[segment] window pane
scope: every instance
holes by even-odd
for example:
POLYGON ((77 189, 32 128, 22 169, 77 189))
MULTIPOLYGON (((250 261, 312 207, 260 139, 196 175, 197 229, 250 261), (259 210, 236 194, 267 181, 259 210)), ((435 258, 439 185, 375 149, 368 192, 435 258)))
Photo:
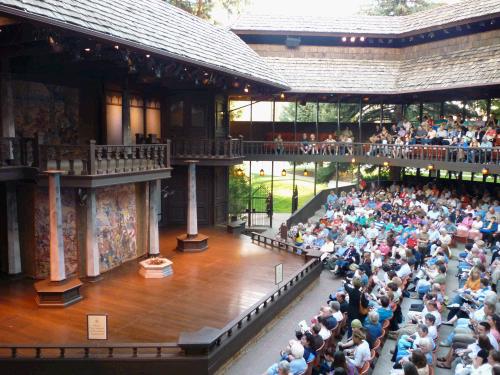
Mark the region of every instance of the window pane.
POLYGON ((406 106, 405 107, 405 115, 406 119, 413 123, 418 123, 420 122, 419 115, 419 104, 410 104, 406 106))
POLYGON ((275 105, 275 122, 294 122, 295 120, 295 102, 276 102, 275 105))
POLYGON ((496 98, 498 99, 492 99, 491 102, 491 114, 495 119, 497 123, 497 125, 500 121, 500 99, 496 98))
POLYGON ((399 104, 396 105, 392 104, 384 104, 383 109, 383 123, 388 124, 395 124, 402 120, 403 114, 403 106, 399 104))
POLYGON ((191 107, 191 126, 194 127, 204 127, 206 123, 206 106, 203 104, 199 104, 193 103, 191 107))
POLYGON ((250 102, 248 101, 235 101, 231 100, 229 104, 230 110, 230 121, 250 121, 250 102))
POLYGON ((357 123, 359 120, 359 104, 353 103, 341 103, 340 106, 340 121, 343 123, 357 123))
POLYGON ((297 109, 297 122, 316 122, 316 120, 317 108, 316 103, 299 103, 297 109))
POLYGON ((178 100, 173 102, 169 105, 168 112, 168 126, 173 127, 183 127, 183 120, 184 104, 183 100, 178 100))
POLYGON ((335 103, 319 103, 319 122, 337 122, 337 104, 335 103))
POLYGON ((380 105, 376 104, 374 105, 364 105, 362 111, 362 123, 380 123, 381 107, 380 105))
POLYGON ((457 119, 458 115, 462 116, 463 106, 463 102, 459 101, 448 101, 444 103, 444 113, 445 117, 452 116, 454 116, 455 121, 457 119))
POLYGON ((466 112, 466 118, 474 119, 484 121, 488 120, 487 119, 487 100, 476 100, 474 101, 467 101, 466 104, 465 108, 466 112))
POLYGON ((435 120, 439 119, 440 113, 441 108, 440 103, 424 103, 423 106, 423 116, 427 115, 428 117, 433 119, 435 120))
POLYGON ((272 102, 254 102, 252 105, 252 121, 266 121, 271 122, 272 120, 272 102))

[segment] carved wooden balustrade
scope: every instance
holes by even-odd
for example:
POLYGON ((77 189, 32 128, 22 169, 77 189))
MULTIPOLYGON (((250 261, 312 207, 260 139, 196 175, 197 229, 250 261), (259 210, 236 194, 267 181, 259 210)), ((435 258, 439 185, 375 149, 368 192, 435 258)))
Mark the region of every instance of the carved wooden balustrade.
POLYGON ((0 137, 0 167, 30 166, 34 164, 34 138, 8 137, 0 137))
POLYGON ((64 171, 69 175, 108 175, 139 172, 170 168, 170 140, 165 144, 118 145, 98 145, 92 140, 89 145, 40 145, 39 150, 40 170, 56 169, 64 171))
POLYGON ((172 144, 172 157, 178 159, 187 159, 191 158, 202 159, 227 159, 242 158, 242 138, 233 138, 229 137, 224 139, 203 139, 199 140, 193 139, 182 139, 176 138, 172 144))

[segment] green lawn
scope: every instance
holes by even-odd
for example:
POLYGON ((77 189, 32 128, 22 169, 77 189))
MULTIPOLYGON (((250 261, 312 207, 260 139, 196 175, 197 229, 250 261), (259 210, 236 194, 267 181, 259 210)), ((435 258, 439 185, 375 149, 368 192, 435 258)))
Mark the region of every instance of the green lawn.
MULTIPOLYGON (((291 175, 284 176, 275 176, 273 185, 274 201, 273 199, 274 212, 279 213, 290 213, 291 211, 292 196, 293 190, 293 179, 291 175)), ((312 198, 314 195, 314 178, 312 177, 296 176, 295 182, 298 190, 299 208, 312 198)), ((267 189, 271 190, 271 176, 260 176, 257 174, 252 174, 252 185, 254 189, 260 184, 264 185, 267 189)), ((327 184, 317 184, 317 193, 327 188, 327 184)))

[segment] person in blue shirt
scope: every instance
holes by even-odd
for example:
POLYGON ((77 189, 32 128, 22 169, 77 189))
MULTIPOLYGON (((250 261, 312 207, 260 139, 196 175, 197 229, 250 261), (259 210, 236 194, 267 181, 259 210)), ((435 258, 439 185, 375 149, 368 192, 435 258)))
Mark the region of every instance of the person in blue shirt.
POLYGON ((483 240, 487 245, 488 247, 492 246, 494 242, 493 235, 497 232, 498 228, 498 224, 496 221, 496 216, 491 216, 490 221, 485 223, 481 229, 480 230, 480 231, 483 235, 483 240))
POLYGON ((363 325, 367 332, 367 341, 372 349, 374 343, 382 334, 382 326, 379 320, 379 314, 375 311, 371 310, 369 313, 363 325))
POLYGON ((332 207, 334 207, 335 204, 338 199, 338 196, 336 195, 334 190, 332 190, 329 195, 328 195, 326 204, 325 208, 332 207))

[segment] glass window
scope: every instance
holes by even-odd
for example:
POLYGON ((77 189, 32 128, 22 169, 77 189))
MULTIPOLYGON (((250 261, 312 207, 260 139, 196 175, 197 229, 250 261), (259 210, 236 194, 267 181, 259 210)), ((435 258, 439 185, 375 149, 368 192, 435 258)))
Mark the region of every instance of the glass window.
POLYGON ((410 104, 405 106, 404 112, 405 118, 409 121, 414 124, 416 123, 420 123, 419 112, 420 111, 418 102, 417 104, 410 104))
POLYGON ((267 101, 265 102, 253 102, 252 107, 252 121, 262 121, 271 122, 272 120, 272 102, 267 101))
POLYGON ((490 112, 491 114, 495 119, 498 125, 500 122, 500 98, 496 98, 491 100, 491 108, 490 112))
POLYGON ((184 101, 182 100, 176 100, 171 103, 170 104, 168 110, 168 126, 173 127, 183 127, 184 115, 184 101))
POLYGON ((340 106, 340 122, 343 123, 357 123, 359 120, 359 104, 355 103, 341 103, 340 106))
POLYGON ((294 102, 276 102, 275 105, 275 122, 294 122, 295 120, 295 111, 296 103, 294 102))
POLYGON ((106 144, 122 144, 122 101, 121 94, 113 94, 115 93, 106 95, 106 144))
POLYGON ((458 115, 462 116, 463 108, 463 102, 461 101, 448 101, 444 102, 444 115, 445 117, 454 116, 455 121, 456 120, 458 115))
POLYGON ((319 117, 318 122, 337 122, 337 104, 335 103, 319 103, 319 117))
POLYGON ((315 103, 311 103, 299 102, 297 108, 297 122, 316 122, 317 110, 317 104, 315 103))
POLYGON ((487 100, 476 100, 472 101, 467 101, 465 105, 466 117, 467 118, 485 121, 487 120, 487 100))
POLYGON ((380 123, 381 107, 379 104, 371 104, 369 105, 363 105, 362 114, 362 123, 380 123))
POLYGON ((219 100, 217 100, 216 103, 216 117, 215 115, 216 128, 220 129, 224 127, 224 126, 225 106, 223 101, 219 100))
POLYGON ((441 104, 439 103, 424 103, 423 106, 423 116, 427 115, 428 117, 434 119, 432 120, 436 120, 439 119, 441 110, 441 104))
POLYGON ((206 105, 204 104, 192 103, 191 108, 191 126, 194 127, 204 127, 206 124, 206 105))
POLYGON ((161 112, 160 101, 150 100, 146 104, 146 127, 147 135, 152 134, 157 136, 157 138, 161 138, 161 112))
POLYGON ((136 135, 143 136, 144 134, 144 103, 142 99, 138 97, 134 97, 130 99, 130 120, 131 132, 130 136, 132 145, 136 143, 136 135))
POLYGON ((250 111, 251 113, 250 105, 250 101, 239 101, 231 100, 229 104, 230 112, 229 111, 230 117, 230 121, 247 121, 247 122, 251 120, 250 111))
POLYGON ((399 104, 384 104, 383 107, 383 123, 388 124, 396 124, 400 121, 402 120, 403 114, 403 106, 399 104))

